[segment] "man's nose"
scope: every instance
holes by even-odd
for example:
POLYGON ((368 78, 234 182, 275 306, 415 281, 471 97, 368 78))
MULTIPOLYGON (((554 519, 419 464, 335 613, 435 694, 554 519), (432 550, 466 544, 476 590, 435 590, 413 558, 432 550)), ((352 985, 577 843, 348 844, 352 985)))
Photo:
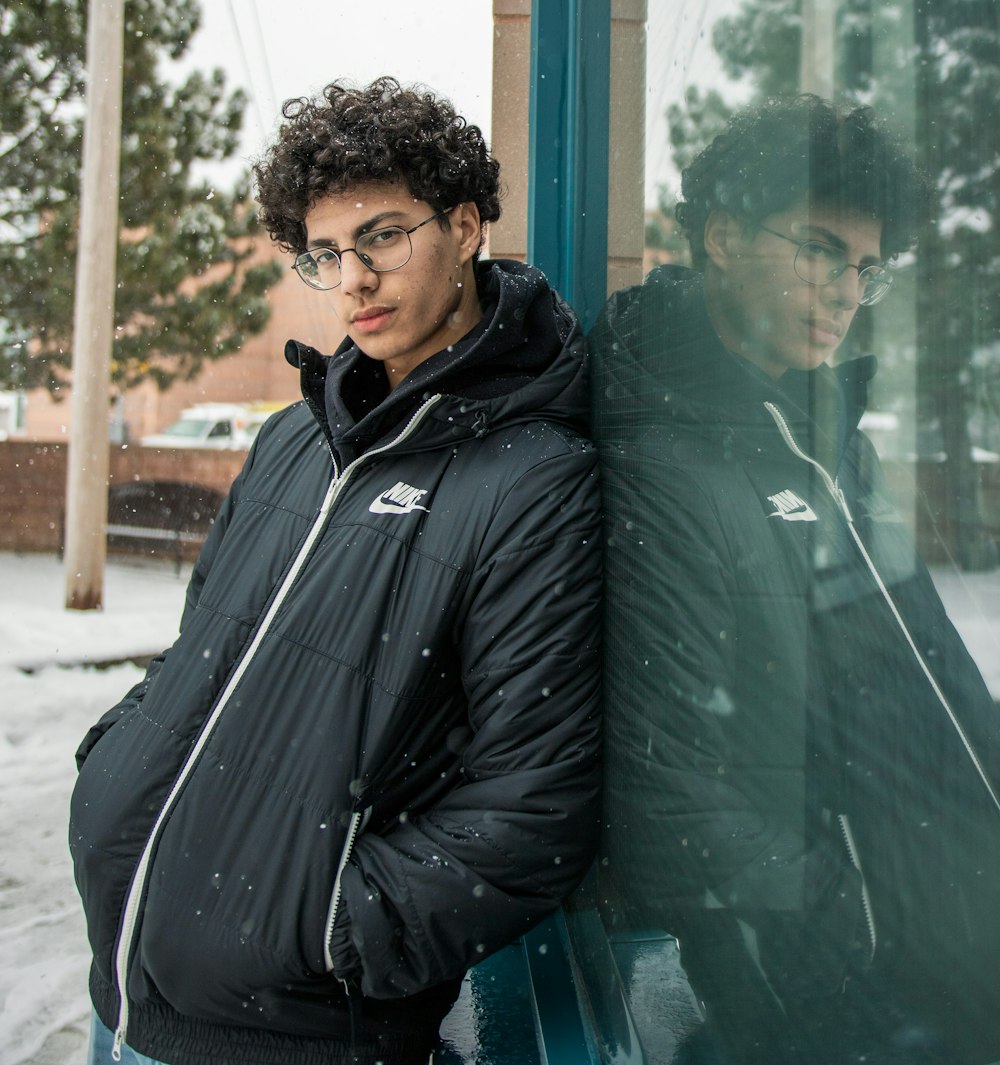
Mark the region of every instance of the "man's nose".
POLYGON ((858 304, 861 294, 861 282, 859 273, 855 267, 848 265, 844 271, 835 279, 823 286, 823 292, 826 302, 845 309, 855 308, 858 304))
POLYGON ((378 285, 378 274, 368 266, 360 256, 352 249, 348 249, 340 255, 341 287, 344 292, 352 294, 372 289, 378 285))

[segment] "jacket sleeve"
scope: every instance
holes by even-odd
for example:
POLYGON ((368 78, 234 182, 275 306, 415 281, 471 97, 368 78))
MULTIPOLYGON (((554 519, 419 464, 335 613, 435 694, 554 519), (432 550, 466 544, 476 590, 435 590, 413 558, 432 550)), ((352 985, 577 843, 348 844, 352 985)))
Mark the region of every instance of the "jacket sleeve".
MULTIPOLYGON (((196 605, 219 545, 224 535, 237 500, 240 486, 250 465, 253 450, 251 456, 234 482, 216 517, 193 569, 186 593, 180 628, 184 628, 184 621, 196 605)), ((122 700, 111 708, 88 730, 75 755, 78 770, 82 767, 89 753, 101 738, 125 715, 139 706, 169 654, 168 648, 152 659, 142 680, 127 693, 122 700)))
POLYGON ((408 819, 385 834, 362 834, 343 875, 343 894, 332 942, 335 973, 359 981, 364 994, 375 997, 399 997, 452 978, 523 933, 560 903, 579 881, 591 860, 596 846, 598 786, 598 654, 600 595, 599 506, 593 451, 581 447, 546 459, 523 474, 498 509, 468 589, 458 641, 472 733, 463 755, 461 780, 433 809, 408 819))

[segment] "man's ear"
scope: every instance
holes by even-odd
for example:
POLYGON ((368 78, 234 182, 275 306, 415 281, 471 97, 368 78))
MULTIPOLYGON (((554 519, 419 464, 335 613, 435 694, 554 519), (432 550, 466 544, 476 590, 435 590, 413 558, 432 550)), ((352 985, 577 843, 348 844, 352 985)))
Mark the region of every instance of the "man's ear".
POLYGON ((469 201, 456 205, 449 216, 451 221, 452 229, 459 239, 459 245, 460 263, 464 265, 479 249, 482 239, 482 225, 478 208, 474 202, 469 201))
POLYGON ((710 212, 705 224, 704 243, 707 259, 724 273, 733 259, 742 248, 743 224, 726 210, 715 209, 710 212))

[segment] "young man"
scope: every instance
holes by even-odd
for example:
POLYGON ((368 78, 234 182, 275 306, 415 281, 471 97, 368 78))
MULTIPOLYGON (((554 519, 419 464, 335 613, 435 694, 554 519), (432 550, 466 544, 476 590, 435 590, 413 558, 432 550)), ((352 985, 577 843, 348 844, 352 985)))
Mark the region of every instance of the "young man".
POLYGON ((194 569, 178 640, 86 737, 72 809, 71 843, 94 956, 95 1036, 172 1065, 425 1062, 466 969, 530 928, 572 889, 592 857, 597 801, 599 570, 595 457, 581 434, 586 412, 582 337, 573 315, 537 270, 513 262, 478 262, 485 224, 498 218, 498 170, 481 137, 446 101, 382 78, 363 90, 330 84, 319 99, 290 101, 277 142, 255 169, 262 217, 273 238, 296 256, 293 267, 341 322, 347 338, 331 358, 291 340, 285 356, 300 372, 304 401, 271 418, 256 441, 194 569))
POLYGON ((1000 1057, 1000 1016, 996 1008, 996 959, 1000 953, 1000 720, 982 679, 951 624, 885 487, 877 457, 858 427, 875 361, 870 356, 829 366, 861 306, 877 303, 891 286, 891 260, 911 245, 925 191, 912 165, 864 109, 845 112, 809 95, 744 112, 685 169, 678 218, 689 238, 696 271, 667 266, 613 299, 592 338, 596 434, 604 461, 608 544, 606 890, 617 923, 664 928, 678 936, 684 966, 709 1022, 687 1048, 688 1061, 842 1063, 987 1062, 1000 1057))

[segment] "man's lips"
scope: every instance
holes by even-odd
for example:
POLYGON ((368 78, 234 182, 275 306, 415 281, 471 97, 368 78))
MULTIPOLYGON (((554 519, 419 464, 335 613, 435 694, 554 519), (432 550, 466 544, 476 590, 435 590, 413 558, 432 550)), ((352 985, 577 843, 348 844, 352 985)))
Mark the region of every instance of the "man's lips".
POLYGON ((832 346, 839 343, 843 334, 842 328, 835 323, 828 320, 809 320, 808 325, 811 339, 815 342, 823 345, 832 346))
POLYGON ((374 307, 355 312, 351 318, 351 325, 362 334, 374 332, 380 329, 387 323, 394 312, 393 308, 374 307))

